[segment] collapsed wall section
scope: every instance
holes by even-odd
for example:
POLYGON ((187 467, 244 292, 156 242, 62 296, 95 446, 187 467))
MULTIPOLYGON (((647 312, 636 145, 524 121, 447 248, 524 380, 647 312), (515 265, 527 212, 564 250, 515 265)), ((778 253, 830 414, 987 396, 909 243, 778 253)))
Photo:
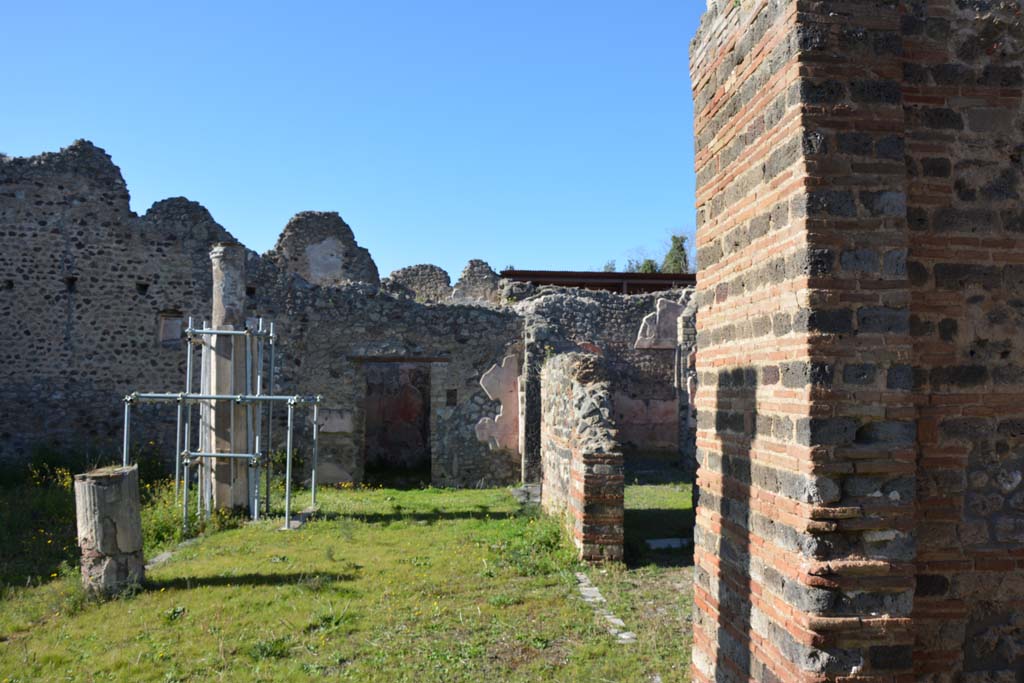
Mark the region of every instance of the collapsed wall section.
POLYGON ((421 264, 403 268, 392 272, 389 277, 382 279, 381 286, 383 290, 399 298, 406 298, 425 303, 450 303, 452 298, 452 288, 449 274, 440 267, 430 264, 421 264))
POLYGON ((619 443, 629 451, 657 451, 676 452, 679 448, 678 399, 673 380, 676 358, 675 348, 635 348, 636 339, 645 318, 654 311, 659 298, 678 299, 684 292, 674 291, 635 295, 622 295, 609 292, 557 287, 542 287, 513 308, 524 319, 524 357, 522 390, 522 436, 520 440, 523 456, 525 481, 540 481, 540 372, 546 359, 556 354, 577 351, 596 353, 604 359, 612 386, 615 420, 620 426, 619 443))
POLYGON ((557 355, 547 360, 541 373, 541 462, 542 472, 541 505, 548 513, 566 516, 574 541, 583 560, 621 560, 623 556, 624 528, 624 489, 623 454, 617 442, 610 385, 604 361, 594 354, 568 353, 557 355))
POLYGON ((522 322, 512 311, 465 305, 428 305, 384 295, 370 285, 353 283, 335 287, 316 287, 256 256, 250 263, 251 307, 277 322, 284 362, 280 370, 281 384, 298 393, 319 393, 325 397, 321 410, 324 422, 320 432, 321 475, 336 481, 360 481, 364 473, 366 422, 367 366, 379 363, 415 363, 429 374, 429 443, 431 458, 431 482, 437 486, 480 486, 509 484, 518 480, 520 461, 517 452, 493 451, 476 437, 476 426, 482 418, 497 416, 502 404, 489 398, 480 383, 481 376, 508 355, 520 353, 522 322))
MULTIPOLYGON (((179 197, 157 202, 141 217, 130 210, 128 190, 119 170, 103 150, 86 141, 78 141, 63 150, 30 158, 0 157, 0 320, 0 453, 0 459, 25 460, 37 446, 84 451, 119 444, 122 425, 120 398, 133 389, 183 387, 184 357, 181 336, 185 315, 209 315, 211 290, 210 245, 234 240, 201 205, 179 197)), ((136 411, 137 431, 173 439, 174 417, 148 405, 136 411)))
MULTIPOLYGON (((134 390, 180 391, 185 383, 184 330, 187 316, 195 315, 197 324, 211 315, 211 245, 235 240, 198 204, 179 198, 157 202, 143 217, 132 213, 122 173, 102 150, 82 140, 59 152, 28 158, 0 157, 0 315, 7 322, 0 331, 0 460, 23 462, 40 446, 72 454, 117 452, 122 437, 122 396, 134 390)), ((501 404, 489 398, 479 382, 484 373, 511 354, 521 354, 522 322, 512 311, 465 305, 430 306, 384 294, 379 290, 375 266, 337 214, 305 212, 291 221, 269 258, 246 251, 248 279, 244 286, 244 313, 275 320, 281 353, 275 388, 278 393, 323 394, 321 481, 359 481, 365 456, 366 363, 408 360, 429 373, 430 439, 433 483, 448 486, 504 485, 518 480, 520 462, 517 453, 495 452, 475 437, 476 424, 497 415, 501 404)), ((153 403, 133 409, 133 447, 153 450, 170 459, 175 438, 175 412, 153 403)), ((299 441, 309 436, 311 425, 303 418, 297 426, 299 441)))

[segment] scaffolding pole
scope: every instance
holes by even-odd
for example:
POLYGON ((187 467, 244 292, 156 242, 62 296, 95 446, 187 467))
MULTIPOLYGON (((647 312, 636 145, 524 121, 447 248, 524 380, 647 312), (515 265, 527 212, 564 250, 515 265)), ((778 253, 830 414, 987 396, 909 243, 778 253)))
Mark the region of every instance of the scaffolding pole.
MULTIPOLYGON (((270 496, 272 469, 273 445, 272 435, 273 429, 273 403, 268 403, 267 408, 268 413, 267 430, 267 441, 266 448, 267 452, 266 473, 266 515, 270 515, 270 496)), ((276 344, 275 325, 272 321, 270 325, 269 342, 270 346, 269 353, 269 394, 274 395, 275 377, 276 344)))
POLYGON ((313 405, 313 422, 312 441, 313 445, 312 460, 311 485, 311 507, 316 507, 318 455, 319 417, 319 401, 320 397, 318 396, 316 401, 313 405))
MULTIPOLYGON (((197 466, 197 479, 198 483, 196 511, 197 517, 204 516, 208 519, 212 508, 212 471, 211 462, 202 459, 197 466)), ((213 358, 213 348, 208 338, 202 338, 203 354, 201 373, 200 391, 207 394, 211 393, 211 378, 213 358)), ((213 401, 202 401, 200 405, 201 415, 205 413, 205 420, 201 426, 199 444, 199 451, 211 450, 210 435, 213 406, 213 401)), ((209 321, 203 320, 202 324, 204 329, 208 327, 209 321)))
MULTIPOLYGON (((251 503, 252 516, 255 521, 260 518, 260 481, 261 473, 260 468, 264 465, 261 446, 262 428, 262 421, 264 410, 264 403, 259 403, 255 412, 252 430, 254 451, 258 457, 256 467, 252 473, 254 485, 253 496, 251 503)), ((257 321, 257 333, 252 339, 252 343, 255 347, 255 366, 256 370, 255 377, 255 394, 263 397, 264 337, 264 320, 260 316, 257 321)))
POLYGON ((126 397, 124 401, 123 442, 123 466, 127 467, 129 463, 130 433, 131 409, 131 401, 126 397))
MULTIPOLYGON (((177 393, 165 392, 132 392, 124 397, 124 418, 123 465, 130 464, 132 404, 147 402, 174 402, 176 406, 175 459, 175 498, 181 500, 183 530, 188 531, 192 488, 191 483, 193 465, 197 474, 195 491, 197 516, 210 515, 212 507, 211 461, 217 458, 245 460, 249 468, 248 497, 252 519, 259 519, 261 466, 266 468, 265 509, 269 515, 272 469, 270 459, 273 449, 273 405, 285 401, 288 407, 285 473, 285 529, 291 529, 291 486, 294 450, 295 407, 301 405, 312 406, 312 465, 311 488, 312 505, 316 506, 319 448, 319 407, 322 397, 297 395, 279 396, 274 394, 277 363, 275 323, 265 326, 263 318, 258 318, 255 329, 248 327, 244 330, 214 330, 204 320, 201 328, 195 328, 193 318, 189 317, 186 335, 185 391, 177 393), (217 334, 245 335, 245 391, 241 394, 219 394, 211 392, 210 379, 212 359, 210 345, 205 337, 217 334), (245 405, 246 452, 217 453, 210 439, 210 422, 213 405, 217 400, 245 405), (193 346, 201 343, 200 391, 193 392, 193 346), (197 448, 193 446, 192 425, 192 404, 200 404, 200 431, 197 448), (269 382, 264 382, 265 343, 269 343, 269 382), (267 410, 266 442, 263 441, 263 408, 267 410)), ((233 429, 242 426, 232 424, 233 429)))
POLYGON ((284 530, 291 530, 291 488, 292 466, 293 440, 294 411, 295 403, 289 401, 287 418, 288 426, 286 446, 286 465, 285 488, 285 521, 284 530))

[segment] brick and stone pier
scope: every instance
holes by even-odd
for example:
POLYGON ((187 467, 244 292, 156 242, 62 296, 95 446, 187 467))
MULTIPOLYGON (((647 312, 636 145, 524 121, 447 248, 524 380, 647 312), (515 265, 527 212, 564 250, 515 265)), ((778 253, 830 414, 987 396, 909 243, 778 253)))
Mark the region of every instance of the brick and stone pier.
POLYGON ((700 498, 695 535, 695 681, 1015 681, 1024 666, 1024 320, 1024 241, 1021 237, 1022 74, 1024 35, 1019 2, 950 0, 712 0, 691 48, 698 183, 698 446, 700 498))
POLYGON ((578 352, 558 355, 546 362, 542 374, 541 464, 543 475, 541 503, 545 512, 566 517, 572 537, 582 559, 590 561, 622 560, 624 548, 624 492, 623 453, 616 439, 617 431, 613 416, 611 388, 606 367, 599 356, 578 352))

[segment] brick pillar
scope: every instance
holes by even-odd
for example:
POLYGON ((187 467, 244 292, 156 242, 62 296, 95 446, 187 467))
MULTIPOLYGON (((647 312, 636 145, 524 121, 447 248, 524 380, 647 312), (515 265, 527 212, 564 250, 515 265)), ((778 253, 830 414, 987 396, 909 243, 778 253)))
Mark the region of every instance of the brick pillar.
POLYGON ((691 49, 698 189, 698 448, 700 497, 695 534, 694 680, 823 681, 855 676, 858 681, 903 681, 912 668, 911 614, 914 581, 915 413, 910 383, 909 290, 906 276, 907 236, 899 9, 896 1, 712 0, 691 49))
MULTIPOLYGON (((210 253, 213 276, 213 289, 211 324, 214 329, 241 330, 245 329, 245 274, 246 252, 242 245, 235 243, 222 243, 214 246, 210 253)), ((211 388, 213 394, 246 394, 245 350, 246 338, 238 335, 218 335, 213 338, 213 356, 211 364, 211 388)), ((227 453, 249 453, 245 406, 233 402, 217 401, 211 413, 211 442, 214 452, 227 453)), ((248 466, 242 459, 214 459, 213 472, 213 503, 215 508, 232 508, 249 506, 248 466)))

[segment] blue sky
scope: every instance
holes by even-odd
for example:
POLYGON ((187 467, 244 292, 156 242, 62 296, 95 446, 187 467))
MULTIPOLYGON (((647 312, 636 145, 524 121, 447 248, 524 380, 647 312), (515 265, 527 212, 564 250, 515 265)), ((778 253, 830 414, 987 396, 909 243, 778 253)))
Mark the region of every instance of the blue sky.
POLYGON ((469 258, 484 258, 494 267, 586 270, 647 252, 659 256, 672 231, 694 232, 692 115, 687 50, 705 2, 696 0, 459 2, 446 0, 346 2, 7 3, 0 57, 6 66, 0 115, 0 152, 20 157, 58 148, 87 137, 110 153, 125 175, 137 213, 166 196, 185 196, 204 204, 217 220, 248 246, 261 252, 271 247, 290 216, 301 210, 337 210, 352 227, 359 242, 370 249, 382 274, 415 263, 437 263, 456 277, 469 258))

